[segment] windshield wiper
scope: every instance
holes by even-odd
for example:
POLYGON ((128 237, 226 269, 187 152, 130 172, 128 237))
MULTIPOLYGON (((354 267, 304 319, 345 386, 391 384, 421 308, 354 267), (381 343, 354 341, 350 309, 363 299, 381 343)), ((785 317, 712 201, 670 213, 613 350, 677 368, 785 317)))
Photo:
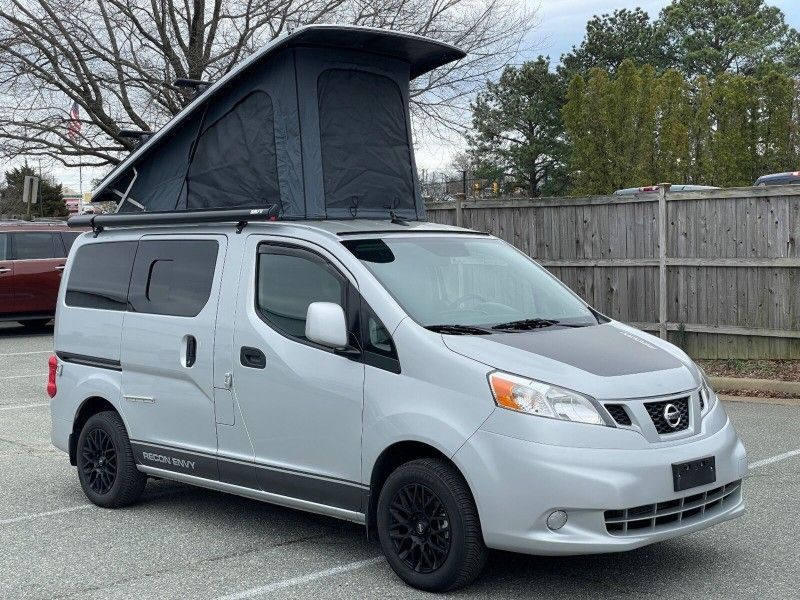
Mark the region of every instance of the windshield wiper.
POLYGON ((552 326, 561 323, 557 320, 540 318, 531 318, 527 319, 517 320, 499 324, 492 326, 491 329, 496 330, 530 330, 552 326))
POLYGON ((443 324, 439 325, 430 325, 426 326, 426 329, 439 333, 453 335, 484 335, 491 334, 491 331, 480 327, 467 325, 455 324, 443 324))

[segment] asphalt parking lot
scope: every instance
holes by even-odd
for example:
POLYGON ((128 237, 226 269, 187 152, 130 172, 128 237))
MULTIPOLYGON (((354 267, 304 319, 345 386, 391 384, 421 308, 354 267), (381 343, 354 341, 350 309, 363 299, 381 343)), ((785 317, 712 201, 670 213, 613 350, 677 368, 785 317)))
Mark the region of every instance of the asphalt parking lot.
MULTIPOLYGON (((162 481, 149 481, 143 501, 129 509, 113 511, 95 507, 86 500, 66 456, 51 446, 48 401, 44 392, 47 359, 52 348, 51 332, 33 334, 15 326, 0 325, 0 595, 4 598, 408 598, 428 596, 402 585, 381 557, 377 542, 367 542, 362 527, 232 496, 162 481)), ((800 407, 727 402, 726 407, 748 449, 752 473, 744 485, 748 509, 745 517, 686 537, 624 554, 556 559, 493 553, 483 574, 474 585, 453 595, 463 598, 800 598, 800 407)))

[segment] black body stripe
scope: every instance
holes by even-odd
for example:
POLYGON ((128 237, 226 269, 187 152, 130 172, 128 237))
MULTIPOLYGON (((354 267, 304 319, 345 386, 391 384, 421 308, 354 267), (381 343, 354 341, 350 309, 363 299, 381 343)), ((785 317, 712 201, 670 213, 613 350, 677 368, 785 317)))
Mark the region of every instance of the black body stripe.
POLYGON ((121 363, 117 360, 78 354, 59 351, 56 351, 56 354, 59 359, 65 362, 106 369, 118 371, 122 371, 121 363))
POLYGON ((137 463, 144 465, 222 482, 343 509, 360 512, 364 511, 363 499, 367 496, 368 486, 355 482, 241 460, 132 440, 131 443, 137 463))

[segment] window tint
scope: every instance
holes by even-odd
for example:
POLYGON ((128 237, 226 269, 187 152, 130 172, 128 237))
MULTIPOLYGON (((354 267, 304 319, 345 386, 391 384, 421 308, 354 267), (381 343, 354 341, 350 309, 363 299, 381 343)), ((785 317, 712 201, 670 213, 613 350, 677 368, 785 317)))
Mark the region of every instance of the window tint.
POLYGON ((59 257, 63 257, 63 247, 59 239, 57 242, 53 233, 45 232, 20 232, 12 234, 13 259, 18 260, 43 259, 59 257))
POLYGON ((61 235, 66 252, 67 256, 71 248, 78 236, 80 236, 82 232, 62 232, 61 235))
POLYGON ((10 254, 7 248, 8 244, 8 238, 9 238, 8 234, 0 233, 0 260, 9 260, 10 254))
POLYGON ((80 247, 74 257, 67 285, 65 300, 69 306, 122 311, 126 309, 128 290, 137 242, 108 242, 87 244, 80 247))
POLYGON ((192 317, 198 315, 209 299, 213 281, 219 244, 214 240, 143 240, 139 244, 132 275, 129 298, 130 310, 137 312, 178 316, 192 317))
POLYGON ((258 262, 257 299, 257 308, 266 320, 285 333, 298 338, 305 339, 305 325, 308 306, 313 302, 333 302, 345 307, 345 282, 335 269, 321 258, 305 251, 265 246, 260 251, 258 262))

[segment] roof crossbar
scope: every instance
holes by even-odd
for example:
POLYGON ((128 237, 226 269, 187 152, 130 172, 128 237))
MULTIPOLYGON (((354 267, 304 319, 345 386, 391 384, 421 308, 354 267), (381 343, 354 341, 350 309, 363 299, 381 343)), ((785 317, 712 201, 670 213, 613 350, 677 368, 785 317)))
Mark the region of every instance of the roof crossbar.
POLYGON ((95 232, 95 237, 107 227, 130 227, 156 225, 176 225, 235 222, 237 234, 251 221, 273 221, 278 219, 279 207, 276 203, 266 208, 252 209, 239 209, 155 212, 129 213, 118 213, 95 215, 84 215, 71 217, 68 221, 68 226, 72 228, 90 227, 95 232))

